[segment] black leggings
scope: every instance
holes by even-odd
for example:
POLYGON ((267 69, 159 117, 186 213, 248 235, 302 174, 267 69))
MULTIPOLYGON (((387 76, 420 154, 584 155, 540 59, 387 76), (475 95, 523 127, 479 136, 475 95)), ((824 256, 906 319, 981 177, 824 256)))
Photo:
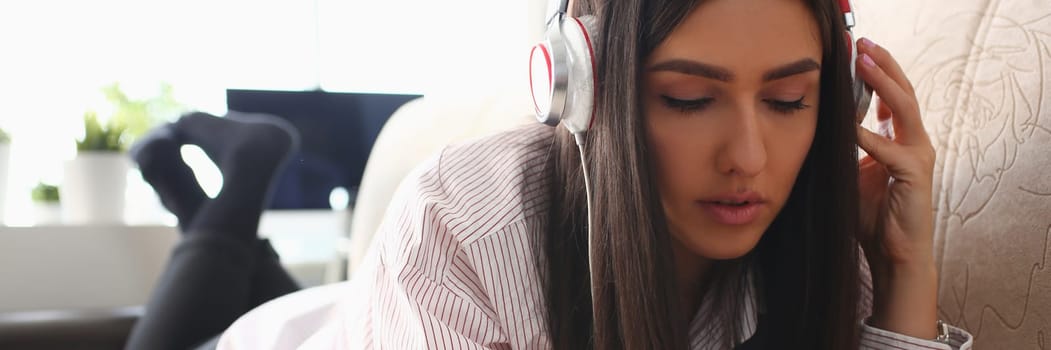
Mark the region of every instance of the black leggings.
POLYGON ((134 326, 126 346, 130 350, 185 350, 204 345, 214 347, 214 340, 243 314, 270 300, 298 290, 299 286, 281 266, 278 256, 266 239, 256 239, 251 241, 215 234, 198 233, 185 236, 174 249, 166 268, 154 289, 144 315, 134 326))

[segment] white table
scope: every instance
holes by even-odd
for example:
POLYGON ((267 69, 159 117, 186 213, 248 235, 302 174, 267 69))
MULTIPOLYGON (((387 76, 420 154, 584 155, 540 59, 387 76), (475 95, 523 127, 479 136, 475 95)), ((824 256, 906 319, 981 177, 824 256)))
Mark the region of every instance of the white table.
MULTIPOLYGON (((50 225, 25 227, 0 227, 0 312, 67 309, 107 309, 142 305, 148 298, 179 236, 176 228, 164 225, 50 225)), ((289 272, 306 287, 338 281, 344 272, 344 257, 342 253, 349 212, 325 211, 269 211, 263 214, 260 230, 261 236, 269 238, 289 272)))

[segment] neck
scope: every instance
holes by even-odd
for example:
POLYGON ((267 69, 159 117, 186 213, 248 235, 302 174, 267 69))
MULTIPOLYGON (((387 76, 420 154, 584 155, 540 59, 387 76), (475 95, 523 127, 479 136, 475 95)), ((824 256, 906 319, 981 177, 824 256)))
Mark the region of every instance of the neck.
POLYGON ((713 261, 694 253, 677 241, 673 240, 672 248, 676 274, 678 290, 681 304, 686 312, 687 329, 689 323, 697 312, 701 304, 703 295, 707 291, 711 268, 713 261))

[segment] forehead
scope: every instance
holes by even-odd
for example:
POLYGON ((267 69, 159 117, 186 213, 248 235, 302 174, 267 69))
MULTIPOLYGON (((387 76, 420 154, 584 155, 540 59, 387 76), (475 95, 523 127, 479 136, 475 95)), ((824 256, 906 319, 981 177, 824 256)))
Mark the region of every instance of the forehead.
POLYGON ((650 62, 666 59, 690 59, 724 67, 743 75, 803 58, 811 58, 821 64, 822 46, 818 26, 810 10, 804 2, 799 0, 705 0, 689 14, 662 43, 657 46, 649 58, 650 62))

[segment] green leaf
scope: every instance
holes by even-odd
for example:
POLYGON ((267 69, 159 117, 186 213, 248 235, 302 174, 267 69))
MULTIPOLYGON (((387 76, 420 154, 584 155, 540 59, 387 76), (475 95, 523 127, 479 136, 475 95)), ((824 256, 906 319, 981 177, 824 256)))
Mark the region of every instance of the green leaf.
POLYGON ((32 189, 31 195, 33 201, 38 202, 52 203, 56 203, 60 201, 59 190, 57 186, 46 184, 41 182, 32 189))
POLYGON ((78 151, 105 151, 118 152, 123 150, 123 143, 120 135, 124 132, 124 127, 118 123, 111 122, 104 128, 100 123, 95 112, 90 111, 85 113, 84 118, 84 137, 76 142, 78 151))
POLYGON ((164 83, 160 86, 160 91, 159 95, 144 99, 131 99, 122 91, 119 84, 115 83, 102 88, 102 92, 114 107, 115 112, 111 119, 114 127, 122 129, 121 135, 126 143, 131 144, 139 137, 143 136, 152 128, 158 124, 186 112, 187 107, 177 102, 174 97, 174 89, 170 84, 164 83))
POLYGON ((175 117, 185 112, 187 108, 175 100, 173 87, 168 83, 161 84, 160 95, 144 99, 132 99, 123 91, 117 82, 103 87, 101 91, 107 101, 113 105, 114 112, 105 126, 100 125, 97 117, 93 112, 85 113, 85 137, 77 142, 78 150, 83 151, 123 151, 126 145, 133 144, 137 138, 144 135, 157 124, 175 117))

